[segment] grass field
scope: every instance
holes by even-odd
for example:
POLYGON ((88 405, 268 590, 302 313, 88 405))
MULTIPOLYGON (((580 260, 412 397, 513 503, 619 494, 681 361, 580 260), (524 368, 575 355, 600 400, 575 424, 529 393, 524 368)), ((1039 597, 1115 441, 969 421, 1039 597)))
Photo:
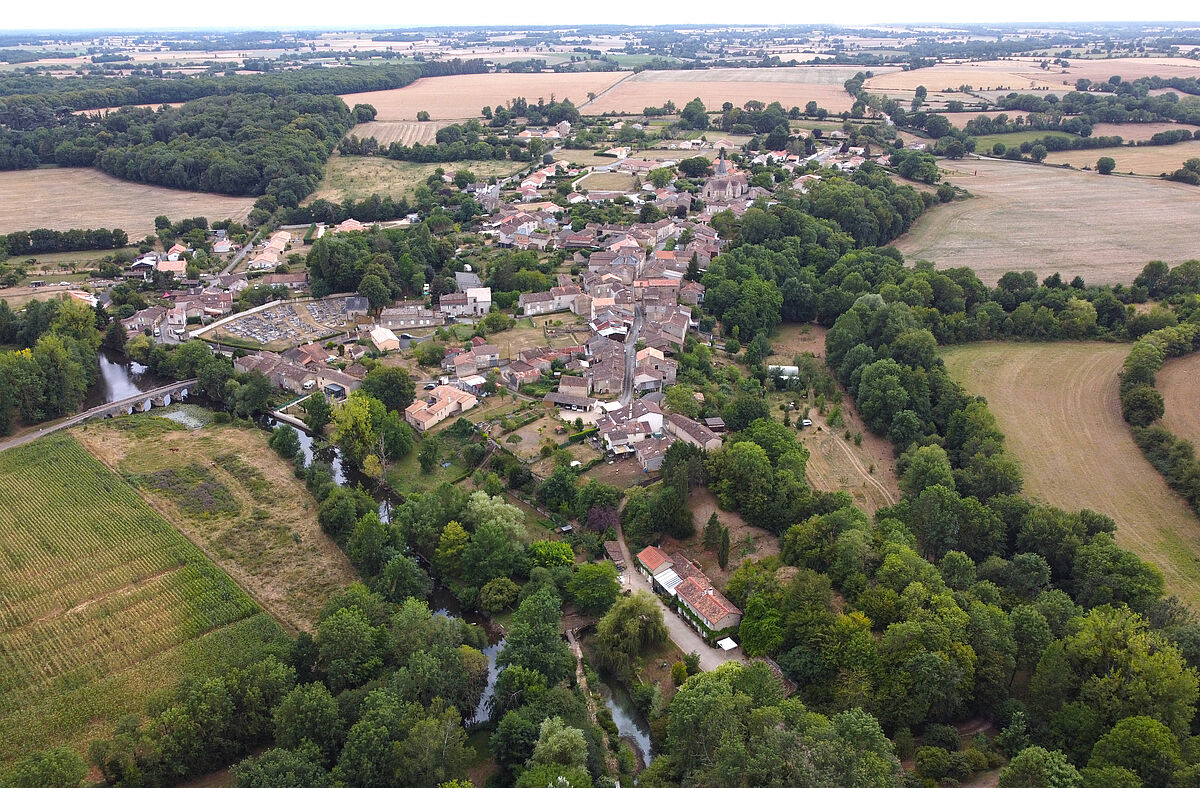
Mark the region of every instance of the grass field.
POLYGON ((1116 519, 1118 543, 1162 569, 1169 590, 1194 608, 1200 601, 1200 522, 1142 455, 1120 413, 1117 377, 1130 346, 1105 343, 1064 343, 1050 344, 986 343, 946 349, 943 354, 948 370, 970 393, 985 396, 1011 451, 1023 465, 1026 493, 1068 510, 1088 508, 1116 519))
POLYGON ((1148 140, 1156 133, 1186 129, 1194 134, 1200 127, 1186 124, 1170 122, 1155 122, 1151 123, 1098 123, 1092 127, 1092 137, 1109 136, 1121 136, 1126 142, 1148 140))
MULTIPOLYGON (((954 128, 964 128, 968 122, 975 119, 980 116, 984 116, 994 118, 1000 115, 1004 115, 1013 120, 1018 117, 1027 117, 1028 113, 1017 111, 1011 111, 1001 110, 999 111, 974 111, 947 113, 944 114, 954 128)), ((960 94, 960 101, 964 98, 960 94)))
POLYGON ((1087 60, 1070 59, 1070 66, 1065 69, 1057 65, 1045 70, 1038 65, 1044 58, 1029 57, 962 63, 939 64, 931 67, 906 71, 894 71, 872 77, 865 86, 872 94, 901 89, 913 89, 922 84, 931 92, 956 88, 965 84, 979 90, 999 90, 1016 92, 1048 89, 1072 89, 1080 77, 1103 82, 1113 75, 1119 75, 1128 80, 1155 75, 1167 78, 1200 76, 1200 62, 1176 58, 1122 58, 1087 60))
POLYGON ((1103 156, 1112 157, 1116 163, 1116 172, 1158 176, 1179 169, 1187 159, 1200 157, 1200 139, 1169 145, 1102 148, 1087 150, 1055 152, 1048 154, 1046 161, 1055 164, 1067 163, 1077 168, 1086 166, 1094 168, 1098 159, 1103 156))
POLYGON ((48 168, 0 172, 0 233, 39 228, 62 230, 77 228, 119 228, 125 230, 131 239, 140 238, 154 231, 153 218, 159 214, 173 218, 205 216, 211 221, 226 218, 244 220, 252 209, 253 198, 184 191, 122 181, 95 170, 82 168, 48 168))
POLYGON ((71 438, 56 435, 0 453, 0 698, 0 769, 20 755, 58 743, 82 749, 88 740, 108 733, 123 714, 143 712, 148 700, 184 674, 203 677, 258 656, 264 643, 281 635, 278 626, 238 587, 152 509, 121 478, 104 467, 71 438))
POLYGON ((670 99, 679 107, 698 96, 710 110, 719 110, 723 102, 728 101, 739 107, 751 100, 780 101, 785 109, 795 106, 803 107, 810 100, 815 100, 822 107, 832 112, 848 111, 854 101, 843 87, 844 81, 856 74, 857 68, 841 66, 802 66, 790 68, 756 69, 715 69, 684 71, 644 71, 622 82, 586 107, 589 113, 618 112, 641 112, 646 106, 660 106, 670 99))
POLYGON ((1068 279, 1080 274, 1089 284, 1130 282, 1149 260, 1160 259, 1175 264, 1196 256, 1194 233, 1200 217, 1200 189, 1186 185, 1146 179, 1104 177, 1097 174, 1005 161, 975 160, 945 161, 946 180, 969 191, 975 197, 934 207, 894 244, 909 258, 930 260, 940 267, 969 266, 989 285, 1009 270, 1032 270, 1041 277, 1057 271, 1068 279))
POLYGON ((378 110, 376 121, 414 121, 418 111, 428 111, 434 120, 479 117, 482 107, 502 105, 517 97, 525 97, 529 102, 536 103, 538 99, 569 99, 577 105, 587 102, 589 92, 600 93, 630 72, 584 72, 559 74, 545 73, 521 74, 506 73, 459 75, 419 80, 403 88, 343 95, 343 100, 350 106, 359 103, 369 103, 378 110))
POLYGON ((381 147, 386 147, 395 141, 407 146, 417 144, 433 144, 436 140, 436 132, 443 124, 435 122, 397 121, 373 121, 366 123, 360 123, 350 130, 349 134, 362 139, 374 137, 381 147))
POLYGON ((1175 434, 1190 441, 1196 446, 1200 446, 1200 354, 1194 353, 1187 356, 1168 360, 1158 374, 1156 386, 1164 398, 1165 406, 1164 424, 1175 434))
POLYGON ((292 466, 267 446, 267 433, 256 428, 212 424, 191 431, 150 413, 75 429, 72 434, 95 456, 122 475, 136 476, 139 492, 269 611, 294 629, 312 631, 320 609, 330 595, 358 578, 343 552, 321 530, 316 519, 317 504, 303 484, 294 477, 292 466), (225 491, 228 506, 196 509, 194 489, 174 486, 197 469, 204 469, 211 489, 225 491))
POLYGON ((349 197, 359 201, 375 193, 395 197, 410 196, 415 189, 440 167, 449 174, 464 169, 470 170, 478 178, 485 180, 493 176, 506 176, 517 172, 524 164, 506 160, 464 161, 441 164, 398 161, 380 157, 367 157, 334 155, 330 158, 318 189, 308 200, 323 198, 337 202, 349 197))
POLYGON ((574 184, 575 189, 597 190, 626 191, 636 188, 638 182, 637 177, 629 173, 621 172, 599 172, 589 174, 582 178, 574 184))

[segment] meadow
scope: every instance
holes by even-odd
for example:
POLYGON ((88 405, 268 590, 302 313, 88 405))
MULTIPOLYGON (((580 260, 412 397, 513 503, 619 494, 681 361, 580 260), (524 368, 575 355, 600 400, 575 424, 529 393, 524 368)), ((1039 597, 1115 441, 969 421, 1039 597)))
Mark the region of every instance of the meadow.
POLYGON ((587 101, 589 93, 599 93, 626 76, 630 72, 583 72, 579 73, 504 73, 460 75, 421 79, 403 88, 343 95, 342 99, 349 105, 368 102, 378 110, 376 121, 413 121, 419 111, 427 111, 434 120, 479 117, 483 105, 494 107, 523 96, 533 104, 539 99, 572 100, 577 106, 587 101))
POLYGON ((1142 455, 1120 413, 1117 376, 1129 350, 1129 345, 1089 342, 1081 343, 987 343, 947 348, 941 353, 952 376, 972 394, 985 396, 1012 453, 1022 464, 1027 494, 1068 510, 1092 509, 1117 521, 1116 542, 1158 566, 1165 576, 1168 591, 1194 607, 1200 602, 1200 563, 1194 558, 1200 550, 1200 521, 1142 455))
POLYGON ((361 200, 375 193, 396 199, 413 194, 414 190, 439 168, 451 174, 459 170, 469 170, 478 178, 485 180, 493 176, 502 177, 510 175, 522 168, 523 163, 506 160, 464 161, 445 163, 423 163, 393 160, 382 157, 343 156, 334 154, 328 161, 323 179, 308 201, 320 198, 338 202, 347 198, 361 200))
POLYGON ((1194 353, 1187 356, 1167 360, 1157 376, 1156 387, 1164 398, 1165 412, 1162 423, 1178 436, 1192 442, 1194 446, 1200 446, 1200 354, 1194 353))
POLYGON ((1150 179, 1104 177, 1097 174, 1015 162, 973 159, 943 162, 945 180, 972 193, 973 197, 932 208, 916 222, 913 228, 893 244, 909 258, 930 260, 940 267, 970 266, 989 285, 1009 270, 1032 270, 1041 277, 1059 271, 1067 280, 1079 274, 1089 283, 1129 283, 1149 260, 1160 259, 1175 264, 1197 256, 1192 240, 1200 217, 1200 188, 1150 179))
POLYGON ((316 523, 317 504, 302 482, 295 478, 292 465, 267 446, 268 433, 255 427, 209 424, 193 431, 149 412, 110 422, 86 425, 71 431, 86 449, 112 469, 131 480, 148 501, 279 620, 293 630, 312 631, 321 608, 329 596, 358 578, 347 557, 316 523), (212 491, 211 504, 200 502, 204 491, 212 491))
POLYGON ((1046 137, 1053 137, 1070 140, 1075 138, 1075 135, 1056 131, 1030 129, 1022 131, 1007 133, 976 136, 976 152, 985 155, 991 155, 993 145, 998 142, 1004 144, 1006 148, 1019 148, 1022 143, 1027 141, 1032 143, 1046 137))
POLYGON ((59 230, 97 228, 124 229, 132 240, 154 232, 153 217, 164 214, 173 219, 206 215, 211 220, 228 218, 245 220, 253 206, 254 198, 185 191, 123 181, 93 169, 81 168, 44 168, 38 169, 0 172, 0 233, 43 228, 59 230))
POLYGON ((19 756, 55 744, 83 749, 89 740, 109 733, 121 715, 144 712, 147 701, 185 675, 204 677, 256 658, 282 631, 236 584, 139 497, 133 488, 91 456, 71 437, 53 436, 0 453, 0 698, 0 770, 19 756))
POLYGON ((1116 163, 1116 172, 1158 176, 1180 168, 1186 160, 1200 156, 1200 139, 1169 145, 1101 148, 1090 150, 1064 151, 1047 154, 1046 162, 1057 164, 1068 164, 1079 169, 1085 166, 1094 168, 1098 159, 1103 156, 1110 156, 1116 163))
POLYGON ((592 191, 603 191, 607 190, 618 191, 624 191, 636 188, 638 181, 637 177, 629 173, 623 172, 595 172, 587 175, 575 182, 574 186, 576 190, 584 189, 592 191))
POLYGON ((587 106, 588 113, 623 112, 638 113, 648 106, 659 106, 670 100, 680 107, 698 96, 710 110, 719 110, 724 102, 728 101, 739 107, 751 100, 778 101, 787 109, 796 106, 803 108, 810 99, 831 112, 849 110, 854 101, 843 87, 844 81, 855 75, 857 68, 843 66, 804 66, 789 68, 757 69, 714 69, 687 71, 644 71, 621 82, 587 106))

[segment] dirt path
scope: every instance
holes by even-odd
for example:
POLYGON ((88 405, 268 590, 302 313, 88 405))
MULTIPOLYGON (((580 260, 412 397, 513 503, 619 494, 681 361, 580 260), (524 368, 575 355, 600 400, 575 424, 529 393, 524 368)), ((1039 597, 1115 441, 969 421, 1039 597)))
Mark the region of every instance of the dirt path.
POLYGON ((571 650, 575 657, 575 672, 577 681, 586 703, 591 721, 601 731, 604 747, 606 766, 610 774, 616 774, 620 771, 616 758, 609 746, 608 732, 599 726, 597 716, 597 709, 595 700, 588 686, 583 665, 583 654, 574 629, 566 629, 566 636, 571 650))

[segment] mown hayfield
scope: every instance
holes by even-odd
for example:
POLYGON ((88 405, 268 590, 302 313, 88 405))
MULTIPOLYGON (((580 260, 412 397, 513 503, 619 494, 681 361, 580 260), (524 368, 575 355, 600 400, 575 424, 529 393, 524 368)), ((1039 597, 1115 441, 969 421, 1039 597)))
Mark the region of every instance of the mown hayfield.
POLYGON ((1169 145, 1140 146, 1132 147, 1125 146, 1087 150, 1053 152, 1047 155, 1046 161, 1055 164, 1065 163, 1077 168, 1088 167, 1094 168, 1098 159, 1103 156, 1109 156, 1117 163, 1115 172, 1157 176, 1180 168, 1187 159, 1200 157, 1200 139, 1169 145))
POLYGON ((526 165, 509 160, 463 161, 440 164, 399 161, 378 157, 343 156, 335 155, 328 160, 324 177, 309 200, 322 198, 338 202, 348 197, 359 201, 375 193, 396 197, 411 196, 415 189, 440 167, 448 174, 460 170, 469 170, 477 177, 485 180, 493 176, 502 177, 513 174, 526 165))
POLYGON ((1194 353, 1187 356, 1168 360, 1158 374, 1156 386, 1165 399, 1165 413, 1162 421, 1173 433, 1192 442, 1195 446, 1200 446, 1200 354, 1194 353))
POLYGON ((948 348, 942 354, 950 374, 973 394, 985 396, 1010 449, 1023 465, 1026 493, 1068 510, 1088 508, 1116 519, 1118 543, 1157 565, 1163 571, 1169 591, 1195 607, 1200 601, 1200 521, 1142 455, 1120 413, 1117 377, 1129 349, 1127 344, 1093 343, 986 343, 948 348))
POLYGON ((756 69, 714 69, 687 71, 644 71, 622 82, 587 106, 588 113, 621 112, 640 113, 646 106, 660 106, 670 99, 680 108, 698 96, 710 110, 718 111, 726 100, 740 107, 750 100, 779 101, 786 109, 796 105, 803 108, 810 99, 831 112, 849 110, 854 101, 843 87, 843 82, 856 74, 856 68, 840 66, 800 66, 788 68, 756 69))
MULTIPOLYGON (((999 111, 987 111, 943 113, 954 128, 964 128, 968 122, 981 116, 993 118, 1003 115, 1014 121, 1017 117, 1027 117, 1028 113, 1017 111, 1012 112, 1003 110, 999 111)), ((960 96, 960 101, 965 97, 960 96)))
POLYGON ((1050 89, 1073 90, 1077 79, 1084 78, 1094 81, 1106 81, 1110 76, 1119 75, 1127 80, 1156 75, 1166 78, 1200 76, 1200 62, 1177 58, 1121 58, 1088 60, 1071 58, 1068 69, 1053 65, 1047 69, 1039 67, 1043 58, 1029 57, 987 61, 939 64, 928 68, 879 74, 866 81, 866 88, 873 93, 902 89, 913 89, 923 84, 930 92, 957 88, 962 85, 969 85, 976 90, 1016 92, 1050 89))
POLYGON ((347 134, 363 139, 374 137, 382 148, 394 142, 407 146, 418 144, 435 144, 437 131, 443 124, 435 122, 397 121, 373 121, 358 124, 347 134))
POLYGON ((1200 127, 1183 123, 1165 122, 1139 123, 1097 123, 1092 128, 1092 137, 1109 136, 1119 136, 1127 142, 1148 140, 1155 134, 1162 132, 1181 130, 1187 130, 1194 135, 1200 127))
POLYGON ((416 120, 417 111, 428 111, 434 120, 479 117, 482 106, 504 105, 513 99, 522 96, 534 104, 540 98, 548 102, 552 97, 558 100, 569 99, 578 106, 587 101, 589 93, 599 93, 629 74, 629 72, 584 72, 580 73, 546 73, 518 74, 506 73, 462 75, 421 79, 403 88, 342 95, 342 99, 350 106, 359 103, 371 104, 378 110, 376 121, 399 121, 416 120))
POLYGON ((78 442, 66 436, 53 436, 0 453, 0 699, 0 769, 18 757, 58 743, 83 749, 88 740, 107 734, 123 714, 144 712, 147 701, 185 675, 205 676, 257 657, 265 643, 279 637, 281 630, 234 582, 147 505, 127 483, 88 454, 78 442))
POLYGON ((1196 256, 1195 228, 1200 220, 1200 188, 1152 179, 1104 177, 1094 173, 1006 161, 971 159, 941 162, 946 180, 969 191, 974 197, 934 207, 918 220, 911 230, 893 244, 909 258, 930 260, 940 267, 970 266, 989 285, 1009 270, 1031 270, 1042 277, 1058 271, 1068 280, 1078 274, 1091 284, 1130 282, 1149 260, 1160 259, 1175 264, 1196 256))
MULTIPOLYGON (((278 456, 267 444, 268 433, 259 429, 212 423, 193 431, 151 413, 75 428, 72 433, 86 449, 109 467, 133 481, 140 493, 275 617, 293 629, 313 631, 320 610, 330 596, 358 578, 344 553, 320 528, 316 518, 317 504, 302 482, 295 478, 292 464, 278 456), (195 491, 201 478, 223 506, 197 507, 195 491), (183 488, 172 484, 191 483, 183 488)), ((210 414, 188 407, 203 422, 210 414)))
POLYGON ((575 188, 596 191, 622 191, 636 188, 638 181, 637 176, 626 172, 597 172, 586 175, 575 183, 575 188))
POLYGON ((164 214, 173 219, 206 215, 211 220, 229 218, 244 221, 253 206, 254 198, 185 191, 123 181, 96 170, 85 168, 47 168, 41 169, 0 172, 0 233, 41 228, 64 230, 79 228, 119 228, 125 230, 132 240, 154 232, 153 217, 164 214))
POLYGON ((975 137, 976 143, 976 152, 985 155, 991 155, 994 144, 998 142, 1004 144, 1006 148, 1019 148, 1022 143, 1027 141, 1032 143, 1047 137, 1054 137, 1069 140, 1076 136, 1063 132, 1031 129, 1017 132, 999 134, 983 135, 975 137))

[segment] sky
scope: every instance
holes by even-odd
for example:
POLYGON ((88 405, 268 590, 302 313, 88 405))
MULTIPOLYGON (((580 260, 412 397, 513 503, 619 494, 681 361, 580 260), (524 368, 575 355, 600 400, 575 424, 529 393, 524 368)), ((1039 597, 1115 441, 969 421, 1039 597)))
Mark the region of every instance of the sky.
POLYGON ((996 22, 1131 21, 1200 20, 1200 6, 1192 0, 1163 0, 1147 5, 1111 0, 1094 0, 1086 4, 1049 3, 1044 0, 1007 0, 1003 3, 966 3, 935 0, 902 4, 893 0, 861 0, 857 3, 773 2, 753 5, 753 18, 740 18, 739 7, 724 0, 692 0, 686 3, 654 3, 636 6, 636 15, 628 17, 620 12, 634 7, 628 3, 596 3, 515 4, 486 0, 457 0, 445 3, 386 0, 360 0, 343 8, 314 0, 293 0, 287 3, 250 3, 243 0, 209 0, 203 4, 163 2, 159 0, 121 0, 105 3, 88 0, 61 0, 49 6, 19 0, 8 3, 0 22, 0 30, 94 29, 209 29, 220 28, 287 29, 310 28, 359 29, 440 25, 525 25, 611 23, 660 24, 696 23, 831 24, 963 22, 996 22), (1068 13, 1079 14, 1081 18, 1063 19, 1068 13))

